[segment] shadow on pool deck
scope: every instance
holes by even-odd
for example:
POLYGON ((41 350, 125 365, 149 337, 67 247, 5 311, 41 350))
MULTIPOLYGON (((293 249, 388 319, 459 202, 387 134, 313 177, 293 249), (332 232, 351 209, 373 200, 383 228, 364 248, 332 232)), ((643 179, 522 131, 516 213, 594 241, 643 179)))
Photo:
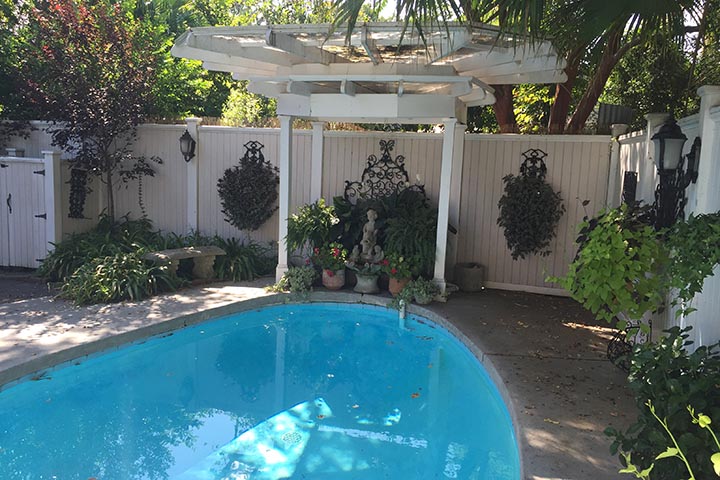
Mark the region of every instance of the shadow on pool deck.
MULTIPOLYGON (((626 385, 624 374, 605 359, 605 348, 611 332, 570 299, 504 291, 488 290, 477 294, 454 294, 446 304, 432 304, 429 309, 449 320, 482 350, 500 375, 513 403, 519 426, 526 479, 554 479, 598 480, 624 478, 617 473, 620 464, 609 452, 609 439, 601 432, 609 425, 625 427, 635 417, 635 408, 626 385)), ((43 358, 67 349, 100 341, 141 328, 159 324, 173 318, 267 295, 262 288, 268 279, 242 284, 217 284, 193 288, 139 302, 77 308, 68 303, 45 297, 0 304, 0 385, 9 378, 6 374, 29 360, 36 369, 43 368, 43 358)), ((332 293, 324 292, 314 296, 324 300, 331 299, 332 293)))

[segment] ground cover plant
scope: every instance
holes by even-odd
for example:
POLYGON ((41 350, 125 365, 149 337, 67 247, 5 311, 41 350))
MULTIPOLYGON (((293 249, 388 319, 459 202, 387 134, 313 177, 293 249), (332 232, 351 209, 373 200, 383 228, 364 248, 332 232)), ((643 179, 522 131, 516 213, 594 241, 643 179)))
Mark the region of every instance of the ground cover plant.
POLYGON ((190 278, 192 260, 181 260, 177 274, 170 272, 166 267, 154 264, 143 259, 143 255, 148 252, 182 247, 215 245, 223 249, 227 255, 217 257, 214 267, 216 279, 234 281, 249 280, 271 272, 276 263, 269 248, 253 242, 244 243, 234 238, 227 239, 217 236, 163 234, 153 228, 152 223, 148 219, 130 220, 125 217, 118 222, 104 216, 95 228, 85 233, 74 234, 58 244, 43 262, 38 271, 39 275, 51 282, 61 282, 61 295, 79 304, 111 302, 126 300, 138 300, 165 291, 172 291, 185 284, 190 278))

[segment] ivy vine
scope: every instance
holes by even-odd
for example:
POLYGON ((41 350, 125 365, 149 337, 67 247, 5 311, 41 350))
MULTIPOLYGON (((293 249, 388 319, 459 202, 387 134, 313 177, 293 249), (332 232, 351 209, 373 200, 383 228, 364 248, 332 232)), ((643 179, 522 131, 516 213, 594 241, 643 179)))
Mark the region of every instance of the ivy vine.
POLYGON ((224 175, 218 181, 218 191, 226 221, 240 230, 257 230, 271 217, 277 208, 278 186, 279 182, 278 169, 265 160, 262 151, 263 145, 256 141, 251 141, 245 144, 246 153, 240 160, 240 165, 225 170, 224 175))
POLYGON ((565 210, 561 196, 552 189, 544 180, 546 169, 543 161, 538 155, 546 155, 538 150, 529 150, 523 163, 520 176, 510 175, 503 177, 504 193, 498 204, 500 212, 497 224, 504 229, 504 234, 513 259, 523 258, 532 254, 546 256, 550 254, 549 245, 554 237, 557 225, 565 210))

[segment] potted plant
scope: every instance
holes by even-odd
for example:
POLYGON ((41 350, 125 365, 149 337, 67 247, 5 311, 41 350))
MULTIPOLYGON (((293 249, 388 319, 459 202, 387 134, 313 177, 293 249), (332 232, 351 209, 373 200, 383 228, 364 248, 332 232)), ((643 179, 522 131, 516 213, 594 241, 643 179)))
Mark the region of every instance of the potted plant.
POLYGON ((334 242, 322 247, 315 247, 313 251, 312 261, 314 265, 319 266, 322 270, 322 285, 331 290, 340 290, 345 284, 345 263, 347 259, 347 250, 339 243, 334 242))
POLYGON ((378 293, 379 289, 377 281, 382 269, 382 265, 375 263, 371 263, 349 262, 345 265, 356 274, 357 282, 353 291, 360 293, 378 293))
POLYGON ((389 284, 388 288, 391 294, 395 297, 412 279, 413 273, 416 268, 415 263, 411 257, 406 257, 395 253, 391 253, 381 262, 383 271, 389 278, 389 284))
POLYGON ((410 282, 405 288, 410 294, 417 304, 424 305, 431 303, 434 298, 440 293, 440 289, 432 280, 428 280, 424 278, 419 278, 410 282))

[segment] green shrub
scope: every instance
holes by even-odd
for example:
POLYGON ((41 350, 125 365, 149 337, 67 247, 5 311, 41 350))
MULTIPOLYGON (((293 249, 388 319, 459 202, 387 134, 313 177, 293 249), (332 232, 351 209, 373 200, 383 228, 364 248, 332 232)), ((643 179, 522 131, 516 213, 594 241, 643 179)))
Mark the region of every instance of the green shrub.
POLYGON ((277 260, 271 253, 268 248, 253 242, 246 244, 234 238, 226 239, 215 235, 211 244, 220 247, 225 251, 226 255, 217 257, 214 266, 215 273, 218 279, 236 281, 250 280, 271 273, 277 264, 277 260))
POLYGON ((268 288, 269 291, 278 292, 286 292, 304 294, 312 290, 312 285, 318 274, 314 267, 310 266, 305 266, 301 267, 290 267, 280 280, 274 285, 268 288))
POLYGON ((680 221, 674 224, 667 236, 666 244, 671 256, 671 259, 666 277, 670 288, 674 288, 677 293, 673 304, 682 306, 676 313, 690 314, 693 310, 689 305, 694 296, 701 291, 706 278, 713 275, 714 268, 720 261, 720 212, 711 214, 692 215, 685 221, 680 221))
POLYGON ((103 216, 95 228, 87 232, 72 235, 58 244, 54 244, 55 248, 45 259, 38 270, 38 274, 51 281, 61 281, 71 276, 79 267, 88 263, 95 258, 110 256, 122 252, 129 253, 144 247, 149 250, 153 250, 163 244, 163 238, 160 232, 153 230, 151 221, 147 219, 129 220, 125 217, 118 222, 113 222, 109 217, 103 216))
POLYGON ((140 300, 162 291, 173 290, 179 286, 179 281, 175 275, 169 272, 168 266, 154 265, 142 259, 145 250, 141 249, 131 253, 119 252, 113 255, 95 258, 81 266, 69 277, 61 287, 61 296, 70 299, 79 305, 115 302, 123 300, 140 300))
MULTIPOLYGON (((648 311, 655 311, 663 303, 665 290, 663 273, 667 260, 667 255, 657 232, 648 224, 648 207, 630 207, 624 205, 619 208, 601 212, 598 217, 582 223, 578 240, 578 252, 565 277, 547 279, 559 284, 571 293, 572 297, 593 313, 598 318, 611 322, 618 316, 639 320, 648 311)), ((625 325, 621 322, 617 328, 624 329, 625 325)))
MULTIPOLYGON (((667 431, 654 415, 665 420, 667 428, 673 432, 681 449, 691 465, 698 479, 714 478, 713 467, 710 459, 713 452, 713 440, 707 429, 700 429, 693 425, 693 419, 686 408, 691 405, 695 410, 715 419, 720 418, 720 343, 707 347, 702 346, 690 354, 685 348, 692 343, 687 341, 689 328, 682 330, 675 326, 657 343, 648 343, 635 346, 632 357, 629 384, 634 394, 639 413, 637 421, 625 433, 609 428, 606 433, 615 439, 611 447, 612 453, 625 452, 631 455, 633 463, 642 470, 648 468, 660 453, 666 450, 668 443, 667 431), (648 400, 652 401, 654 412, 646 407, 648 400)), ((685 466, 679 458, 663 460, 662 468, 653 469, 652 479, 675 480, 688 477, 685 466)))
POLYGON ((290 252, 297 250, 309 243, 311 248, 319 247, 328 244, 336 239, 340 235, 339 219, 336 215, 334 206, 326 204, 324 199, 320 198, 317 202, 300 207, 297 214, 293 214, 288 220, 288 232, 286 237, 287 247, 290 252))

